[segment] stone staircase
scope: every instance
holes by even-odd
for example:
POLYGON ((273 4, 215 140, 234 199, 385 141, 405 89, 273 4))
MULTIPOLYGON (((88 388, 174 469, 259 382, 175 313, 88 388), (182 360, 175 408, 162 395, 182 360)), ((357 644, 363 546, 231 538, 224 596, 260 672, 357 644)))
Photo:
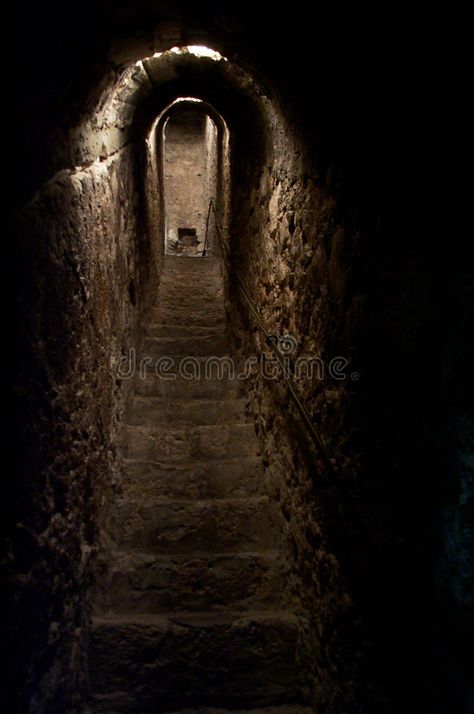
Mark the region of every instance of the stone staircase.
MULTIPOLYGON (((138 382, 126 429, 125 464, 115 524, 117 549, 109 566, 108 604, 94 617, 90 652, 91 712, 112 714, 173 712, 203 714, 250 712, 257 714, 310 714, 312 710, 304 706, 305 680, 297 656, 300 619, 290 610, 285 589, 285 568, 280 555, 279 538, 267 497, 260 490, 262 466, 253 424, 247 415, 243 380, 195 374, 193 378, 161 379, 151 370, 138 382)), ((175 370, 184 356, 195 356, 194 367, 204 368, 206 357, 228 355, 222 283, 217 259, 165 256, 158 304, 145 327, 144 353, 154 358, 173 355, 175 370)))

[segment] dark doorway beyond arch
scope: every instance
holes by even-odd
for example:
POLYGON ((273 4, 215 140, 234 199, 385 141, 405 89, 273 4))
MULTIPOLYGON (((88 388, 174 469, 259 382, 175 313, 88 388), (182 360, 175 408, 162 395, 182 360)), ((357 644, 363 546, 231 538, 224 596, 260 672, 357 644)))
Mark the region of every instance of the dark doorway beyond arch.
POLYGON ((181 107, 177 106, 164 125, 163 137, 165 224, 165 253, 174 255, 199 256, 203 254, 206 237, 207 217, 210 200, 216 202, 217 178, 217 128, 212 119, 198 106, 187 106, 181 107))

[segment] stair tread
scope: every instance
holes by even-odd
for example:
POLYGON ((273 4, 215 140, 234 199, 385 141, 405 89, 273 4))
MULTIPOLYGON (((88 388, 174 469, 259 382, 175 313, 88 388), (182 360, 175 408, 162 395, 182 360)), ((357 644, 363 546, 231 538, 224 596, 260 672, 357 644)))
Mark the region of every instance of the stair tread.
MULTIPOLYGON (((168 505, 175 504, 178 506, 194 506, 198 507, 218 505, 247 503, 264 504, 269 504, 269 497, 265 495, 246 495, 244 496, 212 498, 168 498, 158 497, 154 499, 152 504, 147 500, 145 505, 155 507, 162 505, 168 505)), ((130 502, 131 499, 128 497, 121 500, 119 496, 118 504, 130 502)))
MULTIPOLYGON (((164 355, 168 358, 178 361, 180 363, 189 356, 200 363, 205 364, 213 357, 220 362, 227 360, 232 362, 236 368, 240 366, 241 362, 234 357, 229 350, 218 355, 188 355, 174 354, 172 353, 164 355)), ((176 342, 175 338, 161 338, 147 337, 146 340, 163 341, 176 342)), ((147 369, 145 374, 155 374, 155 369, 154 365, 144 365, 147 369)), ((183 341, 190 341, 190 338, 185 337, 183 341)))
POLYGON ((301 616, 287 610, 266 609, 262 610, 211 612, 177 612, 173 611, 166 613, 124 613, 110 612, 94 616, 92 622, 94 628, 113 625, 138 625, 151 626, 160 629, 167 628, 172 625, 188 627, 227 626, 251 622, 257 623, 279 622, 296 627, 301 620, 301 616))
POLYGON ((243 392, 243 378, 238 378, 241 373, 239 369, 235 369, 235 375, 232 379, 226 373, 224 378, 220 378, 214 367, 207 375, 205 366, 210 357, 193 357, 198 363, 197 375, 190 378, 182 376, 179 372, 179 365, 183 358, 167 354, 167 358, 171 357, 180 361, 165 365, 167 370, 173 374, 174 378, 165 378, 161 375, 156 373, 154 367, 147 368, 143 376, 136 382, 136 393, 140 396, 158 396, 173 399, 178 398, 182 399, 191 398, 198 399, 203 398, 207 399, 220 398, 224 396, 240 398, 243 392))
POLYGON ((211 331, 209 333, 201 334, 180 335, 176 336, 160 336, 148 335, 145 337, 146 341, 155 342, 187 342, 194 341, 199 342, 203 340, 207 340, 211 338, 226 337, 225 333, 215 333, 211 331))
POLYGON ((171 338, 184 337, 188 339, 199 336, 215 337, 220 339, 227 336, 224 315, 220 321, 212 322, 208 322, 201 325, 195 322, 192 324, 184 324, 153 322, 148 322, 143 325, 144 333, 146 337, 163 338, 171 338))
POLYGON ((127 497, 117 501, 117 517, 113 530, 115 539, 125 549, 156 549, 162 552, 193 552, 197 550, 214 550, 240 552, 273 547, 278 543, 277 534, 273 532, 271 508, 267 497, 246 496, 242 497, 202 499, 190 498, 162 498, 160 494, 143 494, 142 489, 131 486, 128 490, 127 497))
MULTIPOLYGON (((163 712, 163 714, 315 714, 313 709, 304 705, 294 704, 288 704, 290 705, 274 706, 260 708, 242 709, 225 709, 213 707, 205 707, 189 708, 163 712)), ((107 708, 107 714, 120 714, 120 712, 107 708)), ((87 709, 84 714, 96 714, 92 709, 87 709)), ((102 698, 99 694, 96 699, 99 704, 102 698)), ((143 713, 136 709, 135 714, 141 714, 143 713)), ((120 694, 117 691, 116 695, 120 694)), ((108 697, 103 698, 108 700, 108 697)))
POLYGON ((164 714, 314 714, 314 710, 310 707, 299 704, 283 704, 282 706, 270 707, 258 707, 258 709, 223 709, 215 707, 199 707, 191 709, 182 709, 172 712, 164 712, 164 714))
POLYGON ((164 497, 210 498, 218 496, 246 495, 258 493, 262 475, 261 457, 255 457, 240 457, 222 460, 218 459, 211 461, 192 461, 168 463, 139 459, 127 459, 124 463, 124 468, 121 482, 124 488, 133 488, 134 484, 139 483, 143 494, 152 498, 159 493, 164 497))
POLYGON ((162 407, 175 408, 186 408, 191 411, 195 408, 211 407, 222 406, 222 407, 235 406, 240 403, 243 407, 247 404, 247 400, 240 396, 231 397, 227 396, 220 398, 211 398, 205 397, 199 398, 193 397, 185 398, 181 397, 173 398, 165 398, 161 396, 147 395, 137 395, 134 398, 131 410, 131 414, 141 406, 148 406, 157 408, 162 407))
POLYGON ((124 465, 145 464, 155 465, 164 470, 177 469, 184 470, 196 468, 200 468, 206 465, 210 467, 218 467, 219 465, 252 464, 254 465, 262 461, 260 456, 244 456, 240 457, 228 457, 220 459, 214 459, 211 461, 203 461, 197 459, 170 463, 152 459, 128 457, 123 458, 124 465))
POLYGON ((259 550, 239 552, 211 551, 197 550, 190 553, 157 553, 151 550, 139 549, 118 549, 112 552, 111 557, 119 559, 129 557, 140 558, 146 561, 158 561, 162 560, 168 562, 178 560, 183 560, 188 561, 194 559, 222 559, 226 558, 241 559, 264 558, 270 560, 277 560, 280 554, 278 549, 270 548, 257 549, 259 550))
POLYGON ((235 403, 234 402, 239 401, 244 404, 248 402, 243 396, 235 397, 226 396, 221 398, 208 398, 204 397, 199 399, 194 397, 184 398, 166 398, 159 396, 149 395, 136 395, 135 400, 140 403, 142 402, 154 404, 183 405, 188 405, 191 409, 194 404, 201 406, 205 404, 225 404, 229 402, 235 403))
POLYGON ((287 602, 284 592, 285 567, 277 550, 268 548, 246 552, 216 552, 197 549, 187 553, 162 554, 150 549, 114 551, 110 558, 110 595, 95 612, 112 611, 126 613, 139 612, 162 613, 170 612, 239 611, 273 608, 282 608, 287 602))
MULTIPOLYGON (((220 331, 225 334, 226 330, 226 325, 224 320, 222 323, 214 327, 214 329, 206 323, 201 324, 199 323, 193 323, 193 325, 185 326, 188 331, 192 334, 198 333, 204 330, 211 330, 210 334, 220 331)), ((156 320, 143 323, 144 328, 158 328, 162 327, 170 330, 173 328, 182 329, 182 325, 178 323, 162 323, 156 320)))
POLYGON ((241 397, 233 398, 224 397, 220 399, 195 398, 179 399, 136 395, 130 407, 126 423, 131 426, 146 425, 165 425, 178 428, 184 428, 192 425, 196 426, 232 424, 249 422, 247 411, 247 401, 241 397))
POLYGON ((298 642, 302 618, 293 612, 274 608, 265 610, 187 613, 120 615, 112 611, 94 619, 91 636, 91 673, 96 695, 95 702, 107 713, 115 709, 131 714, 142 708, 144 712, 153 713, 185 709, 201 701, 203 705, 217 707, 223 701, 231 709, 272 706, 276 704, 305 703, 303 696, 304 679, 298 662, 298 642))
POLYGON ((189 424, 178 426, 169 424, 165 425, 149 424, 127 425, 124 433, 126 452, 127 456, 149 458, 172 462, 199 459, 204 461, 227 456, 239 457, 240 455, 257 456, 259 452, 259 447, 253 424, 246 422, 236 422, 229 424, 224 423, 199 425, 189 424))
POLYGON ((240 422, 232 422, 232 424, 225 423, 221 424, 191 424, 188 426, 165 426, 149 424, 127 424, 127 429, 133 429, 139 431, 147 431, 145 432, 155 431, 159 433, 171 431, 217 431, 220 429, 231 429, 240 428, 255 433, 254 425, 250 422, 242 421, 240 422))
POLYGON ((216 257, 211 255, 201 256, 191 256, 181 255, 177 256, 169 254, 164 254, 164 264, 174 264, 172 263, 180 264, 193 263, 191 262, 202 263, 216 264, 220 263, 220 259, 216 257))
MULTIPOLYGON (((162 714, 314 714, 314 710, 307 706, 295 704, 276 706, 269 707, 246 709, 225 709, 213 707, 205 707, 189 708, 165 712, 162 714)), ((84 714, 94 714, 93 710, 88 709, 84 714)), ((119 714, 113 711, 108 710, 108 714, 119 714)), ((141 714, 138 710, 136 714, 141 714)))

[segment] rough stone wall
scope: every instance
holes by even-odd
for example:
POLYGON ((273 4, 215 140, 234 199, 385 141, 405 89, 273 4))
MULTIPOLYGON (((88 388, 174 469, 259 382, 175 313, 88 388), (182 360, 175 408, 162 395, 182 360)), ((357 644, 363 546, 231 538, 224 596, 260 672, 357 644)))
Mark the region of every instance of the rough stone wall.
POLYGON ((109 514, 106 505, 112 494, 117 464, 117 442, 129 381, 120 381, 113 368, 137 341, 138 247, 136 243, 139 233, 132 152, 124 150, 105 161, 59 175, 45 186, 11 224, 9 242, 11 264, 22 268, 12 279, 16 299, 9 317, 17 326, 18 343, 10 346, 15 362, 7 366, 14 398, 9 425, 13 440, 9 443, 10 469, 2 484, 2 501, 10 504, 3 523, 8 546, 5 556, 9 620, 3 634, 15 669, 7 671, 4 692, 19 700, 4 702, 4 711, 33 712, 76 712, 84 687, 85 665, 84 660, 94 565, 99 547, 103 548, 109 514))
POLYGON ((142 290, 141 299, 141 310, 144 315, 155 302, 159 284, 161 265, 165 249, 165 227, 164 188, 161 139, 154 127, 146 140, 144 154, 142 158, 144 165, 143 174, 142 190, 139 189, 139 198, 144 204, 143 210, 145 229, 143 235, 143 242, 148 254, 145 262, 146 272, 142 279, 142 285, 147 285, 150 289, 142 290))
MULTIPOLYGON (((339 507, 339 495, 330 485, 319 461, 304 435, 304 427, 295 415, 288 393, 280 383, 263 379, 259 368, 254 368, 251 379, 251 396, 266 465, 265 488, 278 509, 292 575, 290 585, 295 600, 309 617, 309 631, 302 633, 302 647, 309 662, 314 685, 312 694, 316 711, 384 711, 386 706, 380 691, 379 673, 371 657, 372 643, 338 558, 332 538, 333 519, 339 507)), ((334 201, 319 190, 308 174, 303 145, 285 124, 283 116, 267 103, 262 109, 267 117, 268 135, 261 139, 265 154, 261 164, 236 158, 234 165, 233 221, 231 228, 232 253, 238 273, 243 279, 270 333, 291 336, 298 342, 294 358, 302 355, 325 356, 326 332, 335 327, 328 322, 329 282, 322 291, 317 277, 323 232, 330 226, 337 238, 338 229, 334 224, 334 201)), ((232 323, 242 325, 237 337, 244 355, 271 354, 240 299, 241 311, 238 317, 234 314, 232 323)), ((315 380, 297 385, 315 413, 314 396, 322 394, 328 409, 344 400, 345 385, 326 378, 321 384, 315 380)), ((346 269, 334 250, 330 273, 331 290, 341 291, 346 269)), ((245 151, 237 145, 232 147, 232 157, 244 157, 245 151)), ((234 306, 239 302, 238 289, 234 284, 234 306)))
POLYGON ((100 580, 109 544, 109 519, 120 458, 118 447, 122 420, 133 378, 126 378, 132 349, 140 347, 139 319, 153 301, 162 250, 156 225, 159 217, 152 193, 156 189, 153 149, 144 142, 131 143, 129 131, 135 108, 145 88, 151 87, 143 70, 134 66, 105 80, 75 124, 56 129, 54 151, 40 171, 51 170, 51 178, 37 189, 32 199, 9 221, 5 261, 13 267, 7 279, 14 301, 8 311, 7 334, 14 335, 3 372, 11 410, 6 439, 10 470, 3 484, 3 504, 9 504, 3 524, 5 548, 2 557, 2 573, 7 581, 4 636, 6 666, 2 667, 4 710, 23 712, 71 712, 79 710, 85 688, 88 625, 94 598, 102 597, 95 583, 100 580))
MULTIPOLYGON (((293 588, 311 614, 312 628, 306 640, 313 666, 315 703, 325 711, 383 711, 385 694, 396 708, 415 711, 428 705, 435 712, 450 704, 448 692, 454 682, 460 698, 454 706, 468 707, 473 695, 467 662, 471 654, 472 613, 469 595, 470 569, 461 574, 468 552, 472 553, 472 534, 466 524, 472 509, 470 426, 463 409, 462 428, 454 406, 466 400, 453 392, 455 369, 464 351, 457 340, 462 331, 449 326, 449 303, 440 296, 437 284, 446 286, 446 295, 457 295, 461 314, 467 315, 470 289, 458 290, 465 270, 457 266, 441 277, 442 236, 438 226, 426 216, 422 226, 413 203, 397 209, 393 196, 403 172, 395 161, 385 194, 377 183, 369 150, 358 172, 346 156, 326 165, 327 149, 319 140, 320 165, 314 143, 276 108, 266 105, 267 137, 261 136, 262 162, 251 161, 243 146, 234 146, 232 234, 234 260, 270 333, 291 334, 298 344, 293 356, 314 355, 322 359, 326 370, 324 379, 300 379, 298 385, 335 464, 338 477, 335 488, 302 436, 300 418, 287 419, 293 412, 286 390, 254 376, 252 393, 263 451, 267 460, 267 488, 279 504, 294 571, 293 588), (345 380, 331 379, 327 367, 335 356, 346 358, 345 380), (427 362, 426 351, 447 356, 427 362), (373 642, 380 656, 374 663, 373 642)), ((244 317, 245 328, 238 334, 245 354, 258 354, 267 347, 257 333, 247 336, 252 321, 244 317)))
POLYGON ((144 140, 154 118, 167 106, 166 100, 150 112, 144 125, 134 126, 136 107, 153 88, 142 64, 106 74, 85 105, 59 127, 55 122, 44 161, 38 162, 31 180, 25 176, 21 195, 31 199, 10 221, 4 257, 10 268, 6 280, 13 303, 7 310, 6 332, 10 337, 3 377, 9 419, 4 433, 9 470, 3 486, 5 548, 2 553, 2 573, 7 579, 5 616, 2 703, 6 711, 30 712, 61 712, 79 710, 84 684, 88 618, 92 607, 92 589, 107 561, 109 515, 114 493, 114 476, 118 468, 119 427, 132 381, 117 378, 112 367, 123 357, 121 368, 126 368, 130 347, 139 347, 139 317, 154 300, 161 250, 153 192, 156 188, 152 143, 147 147, 144 140))
MULTIPOLYGON (((206 161, 205 174, 205 203, 209 212, 209 202, 212 200, 221 225, 223 223, 222 218, 218 215, 223 213, 227 196, 225 185, 225 173, 226 169, 224 164, 225 160, 223 153, 223 147, 218 145, 219 138, 218 131, 216 126, 209 116, 206 116, 205 125, 205 157, 206 161)), ((216 241, 218 240, 216 232, 216 223, 213 216, 209 215, 208 232, 208 245, 207 252, 210 254, 215 254, 217 250, 216 241)), ((223 136, 221 142, 225 140, 223 136)))

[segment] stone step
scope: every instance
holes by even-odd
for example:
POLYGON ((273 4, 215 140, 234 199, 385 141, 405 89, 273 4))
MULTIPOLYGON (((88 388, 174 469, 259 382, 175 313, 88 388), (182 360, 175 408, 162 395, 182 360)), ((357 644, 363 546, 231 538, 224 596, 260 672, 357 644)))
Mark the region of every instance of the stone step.
POLYGON ((201 312, 205 309, 213 309, 216 311, 224 312, 224 295, 222 285, 214 284, 189 285, 188 281, 177 286, 173 279, 162 281, 158 292, 156 304, 152 310, 157 310, 165 308, 172 308, 188 309, 192 312, 196 311, 201 312))
POLYGON ((171 298, 175 296, 179 298, 189 296, 197 303, 201 300, 213 300, 223 304, 224 292, 223 283, 219 274, 209 273, 202 273, 189 279, 187 275, 185 279, 179 278, 174 270, 162 275, 159 287, 157 304, 159 304, 164 295, 171 298))
POLYGON ((220 356, 228 354, 229 348, 228 340, 226 334, 207 334, 209 335, 172 337, 144 337, 142 349, 142 356, 148 356, 155 358, 165 355, 180 356, 209 356, 216 355, 220 356))
POLYGON ((142 426, 127 426, 125 430, 125 455, 128 458, 166 462, 183 462, 193 460, 207 460, 257 456, 259 452, 254 425, 249 423, 240 424, 224 424, 176 428, 163 428, 146 425, 142 426))
POLYGON ((93 695, 92 707, 95 712, 119 712, 123 714, 154 714, 197 705, 218 707, 224 702, 227 707, 246 709, 280 704, 303 703, 304 679, 297 657, 298 639, 298 619, 287 612, 259 612, 239 613, 160 616, 156 615, 126 616, 113 615, 94 619, 91 637, 90 676, 93 695))
POLYGON ((189 325, 152 323, 146 323, 144 326, 144 332, 147 337, 163 337, 172 338, 179 337, 206 336, 211 334, 222 335, 226 333, 224 320, 222 324, 212 325, 214 326, 193 324, 189 325))
POLYGON ((132 425, 142 425, 147 424, 179 426, 198 425, 208 425, 238 422, 242 423, 246 421, 246 401, 242 399, 228 399, 214 400, 198 399, 174 400, 151 397, 144 397, 136 396, 133 400, 127 422, 132 425))
POLYGON ((247 378, 246 363, 240 358, 226 353, 218 355, 211 354, 205 355, 186 355, 172 354, 160 355, 139 361, 139 377, 144 378, 148 375, 154 375, 165 381, 174 381, 181 378, 187 383, 195 379, 205 379, 210 381, 216 379, 223 381, 243 381, 247 378))
POLYGON ((260 609, 271 605, 280 607, 284 585, 284 575, 277 551, 268 550, 255 553, 195 553, 183 555, 158 556, 150 552, 120 552, 115 554, 112 560, 110 576, 111 609, 116 612, 132 612, 155 613, 174 610, 187 611, 214 611, 233 608, 237 610, 260 609))
MULTIPOLYGON (((165 714, 315 714, 314 709, 305 705, 291 704, 282 706, 261 707, 242 710, 243 709, 222 709, 222 708, 198 706, 197 708, 191 708, 181 709, 177 711, 162 713, 165 714)), ((118 710, 112 710, 108 708, 104 711, 103 709, 97 708, 93 710, 88 707, 83 714, 121 714, 118 710)), ((110 707, 107 703, 108 699, 105 695, 104 697, 97 697, 106 703, 106 707, 110 707)), ((133 714, 142 714, 135 711, 133 714)))
POLYGON ((225 552, 248 552, 277 547, 276 538, 272 525, 268 498, 263 496, 255 496, 239 498, 200 500, 162 500, 148 501, 138 492, 134 501, 129 498, 118 502, 116 512, 116 521, 113 529, 116 542, 120 545, 121 549, 134 548, 162 553, 189 553, 194 551, 225 552))
MULTIPOLYGON (((246 709, 231 709, 233 710, 219 708, 198 706, 197 708, 188 708, 177 711, 162 713, 165 714, 315 714, 312 708, 302 705, 291 704, 282 706, 246 709)), ((105 713, 104 710, 87 708, 83 714, 93 714, 101 712, 101 714, 121 714, 116 710, 112 711, 108 708, 105 713)))
POLYGON ((148 320, 148 324, 157 323, 164 325, 170 325, 189 326, 198 325, 213 328, 221 327, 225 320, 225 314, 223 306, 219 305, 214 301, 206 305, 188 305, 186 301, 177 302, 171 300, 163 300, 162 304, 157 307, 151 309, 148 320))
MULTIPOLYGON (((199 361, 186 365, 186 373, 191 375, 195 374, 197 378, 188 379, 180 373, 181 360, 176 360, 173 366, 166 367, 165 373, 161 371, 157 373, 150 370, 136 380, 136 393, 141 396, 153 396, 171 399, 216 399, 238 397, 242 396, 245 379, 236 377, 232 379, 226 378, 219 378, 214 363, 199 361)), ((222 369, 222 376, 227 377, 227 370, 222 369)), ((237 367, 235 374, 239 374, 237 367)))
POLYGON ((245 709, 233 710, 211 707, 203 707, 182 709, 178 711, 164 713, 167 714, 314 714, 314 710, 307 706, 291 704, 292 705, 287 705, 272 707, 245 709))
POLYGON ((125 460, 124 472, 120 480, 123 497, 133 499, 137 490, 146 501, 158 498, 184 499, 189 498, 206 499, 239 497, 258 494, 262 481, 263 471, 260 457, 240 457, 236 459, 170 464, 166 465, 151 461, 125 460))
POLYGON ((197 273, 203 274, 208 273, 215 273, 219 274, 221 262, 219 258, 215 257, 198 257, 180 256, 164 255, 163 260, 162 277, 172 272, 184 274, 197 273))
MULTIPOLYGON (((165 714, 315 714, 314 710, 310 707, 302 705, 291 704, 282 706, 246 709, 231 709, 233 710, 219 708, 198 706, 197 708, 188 708, 177 711, 162 713, 165 714)), ((106 711, 98 709, 93 709, 87 708, 83 714, 115 714, 120 714, 117 710, 111 711, 108 707, 106 711)), ((105 696, 104 700, 108 699, 105 696)))
POLYGON ((202 312, 206 309, 212 309, 217 312, 220 311, 222 315, 225 309, 224 294, 222 284, 212 283, 190 285, 188 278, 179 285, 177 285, 172 278, 169 280, 164 280, 160 285, 157 295, 157 299, 153 310, 173 309, 177 307, 180 309, 186 309, 192 311, 202 312))

